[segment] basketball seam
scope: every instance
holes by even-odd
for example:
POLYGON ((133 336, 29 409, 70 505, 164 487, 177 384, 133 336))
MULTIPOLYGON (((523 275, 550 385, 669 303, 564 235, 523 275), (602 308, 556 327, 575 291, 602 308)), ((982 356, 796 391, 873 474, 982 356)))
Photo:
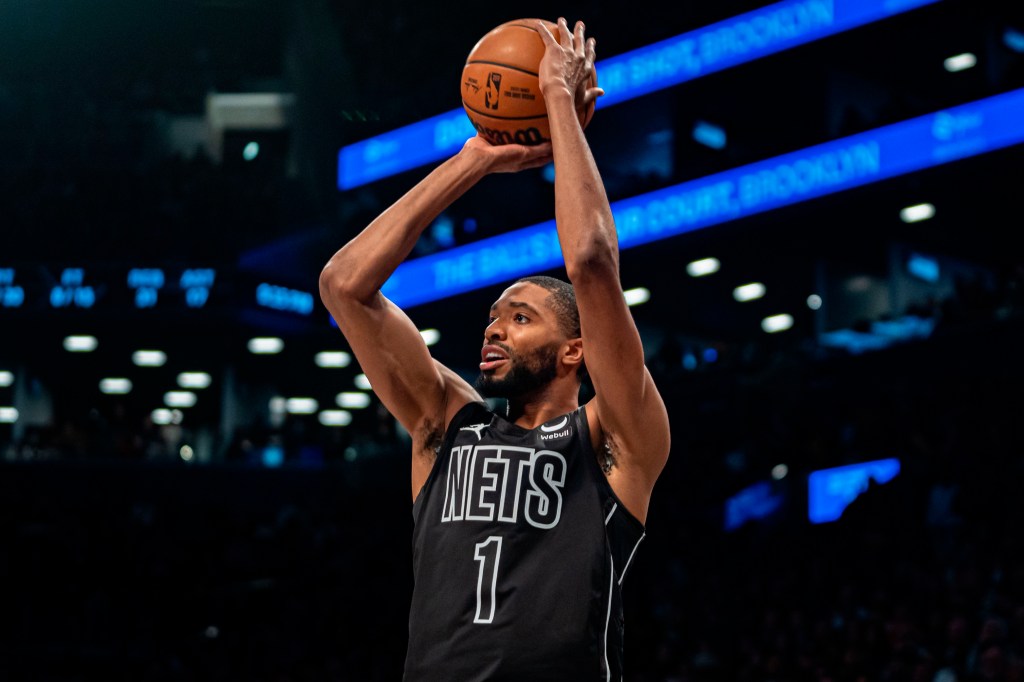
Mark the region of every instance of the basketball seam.
POLYGON ((538 76, 538 74, 518 67, 503 63, 483 60, 474 60, 466 62, 466 66, 474 64, 484 64, 503 67, 536 77, 538 76))
POLYGON ((538 115, 528 116, 501 116, 495 115, 489 112, 479 110, 472 107, 463 100, 463 104, 466 109, 474 113, 494 119, 499 120, 521 120, 542 119, 547 117, 546 113, 538 115))

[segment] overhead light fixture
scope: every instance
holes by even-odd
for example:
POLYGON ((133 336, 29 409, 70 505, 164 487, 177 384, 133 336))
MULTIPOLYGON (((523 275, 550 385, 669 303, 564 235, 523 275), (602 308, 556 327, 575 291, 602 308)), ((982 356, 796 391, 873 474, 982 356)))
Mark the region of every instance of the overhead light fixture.
POLYGON ((188 391, 171 391, 164 394, 164 402, 169 407, 191 407, 195 405, 197 401, 197 397, 195 393, 188 391))
POLYGON ((328 426, 346 426, 352 422, 352 414, 345 410, 324 410, 319 413, 318 418, 321 424, 328 426))
POLYGON ((284 347, 284 343, 282 339, 275 337, 256 337, 249 340, 247 346, 249 351, 254 354, 276 354, 281 352, 284 347))
POLYGON ((944 60, 944 67, 949 72, 957 72, 969 69, 973 67, 977 64, 977 57, 972 53, 962 53, 948 58, 944 60))
POLYGON ((354 381, 355 386, 363 390, 371 390, 371 386, 369 381, 365 374, 361 373, 355 376, 354 381))
POLYGON ((286 411, 291 414, 311 414, 317 411, 319 405, 317 400, 307 397, 293 397, 286 400, 286 411))
POLYGON ((758 299, 764 296, 766 292, 766 286, 759 282, 754 282, 736 287, 733 291, 733 296, 736 301, 741 302, 745 302, 758 299))
POLYGON ((903 208, 900 212, 900 217, 903 222, 908 223, 918 222, 930 219, 935 216, 935 207, 930 203, 922 203, 903 208))
POLYGON ((172 423, 173 417, 172 410, 165 408, 160 408, 152 410, 151 414, 151 419, 155 425, 168 425, 172 423))
POLYGON ((642 287, 629 289, 623 292, 626 304, 630 307, 643 304, 650 300, 650 291, 642 287))
POLYGON ((124 395, 131 391, 133 386, 131 381, 127 378, 109 377, 101 380, 99 384, 100 391, 105 394, 112 395, 124 395))
POLYGON ((807 297, 806 303, 808 307, 812 310, 819 310, 822 305, 822 299, 818 294, 813 294, 807 297))
POLYGON ((428 346, 433 346, 440 340, 441 336, 439 330, 431 328, 422 330, 419 332, 424 342, 428 346))
POLYGON ((183 388, 196 389, 203 389, 208 387, 212 384, 212 379, 211 375, 205 372, 183 372, 178 374, 177 379, 178 385, 183 388))
POLYGON ((0 387, 7 387, 12 385, 14 380, 14 376, 12 372, 8 371, 0 371, 0 387))
POLYGON ((793 317, 788 314, 779 314, 763 318, 761 325, 763 330, 768 333, 776 333, 790 329, 794 323, 793 317))
POLYGON ((0 406, 0 423, 6 423, 13 424, 18 420, 19 414, 18 410, 16 408, 9 406, 0 406))
POLYGON ((66 337, 63 342, 64 349, 70 352, 92 352, 98 347, 98 341, 96 337, 89 335, 72 335, 66 337))
POLYGON ((156 367, 163 366, 167 360, 167 356, 163 351, 157 350, 138 350, 133 353, 132 358, 134 364, 141 367, 156 367))
POLYGON ((351 355, 343 351, 323 351, 316 354, 314 360, 317 366, 325 368, 343 368, 348 366, 351 362, 351 355))
POLYGON ((691 276, 698 277, 709 275, 717 272, 720 268, 720 263, 718 259, 711 257, 691 262, 686 266, 687 273, 691 276))
POLYGON ((341 392, 336 397, 336 402, 339 407, 354 409, 361 409, 370 405, 371 399, 367 393, 359 392, 341 392))

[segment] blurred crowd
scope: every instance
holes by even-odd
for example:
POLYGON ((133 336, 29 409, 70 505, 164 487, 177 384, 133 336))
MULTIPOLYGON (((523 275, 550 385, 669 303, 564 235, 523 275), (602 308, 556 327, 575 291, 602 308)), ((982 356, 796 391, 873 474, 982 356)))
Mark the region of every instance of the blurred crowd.
MULTIPOLYGON (((625 583, 627 681, 708 682, 720 680, 846 682, 890 681, 965 682, 1024 679, 1024 567, 1021 493, 1024 476, 1020 346, 1022 327, 1011 320, 976 335, 950 334, 865 355, 796 363, 781 356, 744 374, 692 371, 662 383, 672 417, 674 452, 653 496, 647 537, 625 583), (811 524, 807 520, 806 474, 818 469, 891 457, 901 460, 901 474, 885 485, 871 486, 833 523, 811 524), (723 502, 745 486, 773 478, 786 500, 776 513, 727 532, 723 524, 723 502)), ((400 679, 411 578, 407 446, 394 431, 380 431, 373 454, 274 468, 248 466, 243 456, 199 467, 171 458, 141 465, 110 458, 5 462, 0 469, 0 582, 6 589, 0 678, 24 680, 246 680, 274 682, 400 679)))

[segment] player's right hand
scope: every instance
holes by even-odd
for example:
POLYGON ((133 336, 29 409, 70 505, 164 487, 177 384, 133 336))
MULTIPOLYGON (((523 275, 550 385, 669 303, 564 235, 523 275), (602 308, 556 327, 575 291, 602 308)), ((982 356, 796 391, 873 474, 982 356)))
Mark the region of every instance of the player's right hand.
POLYGON ((553 161, 551 142, 530 146, 515 144, 493 145, 478 133, 475 137, 470 138, 464 145, 462 153, 478 155, 485 160, 489 173, 511 173, 542 166, 553 161))

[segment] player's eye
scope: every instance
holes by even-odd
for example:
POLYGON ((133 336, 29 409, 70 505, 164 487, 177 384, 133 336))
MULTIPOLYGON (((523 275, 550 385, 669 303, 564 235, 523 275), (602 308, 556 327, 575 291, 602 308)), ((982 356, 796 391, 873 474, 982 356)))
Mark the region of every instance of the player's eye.
POLYGON ((524 315, 520 313, 515 315, 514 319, 518 322, 525 322, 529 321, 529 318, 528 318, 524 315))
POLYGON ((495 316, 491 315, 490 317, 489 315, 487 322, 488 326, 494 322, 497 318, 495 316))

